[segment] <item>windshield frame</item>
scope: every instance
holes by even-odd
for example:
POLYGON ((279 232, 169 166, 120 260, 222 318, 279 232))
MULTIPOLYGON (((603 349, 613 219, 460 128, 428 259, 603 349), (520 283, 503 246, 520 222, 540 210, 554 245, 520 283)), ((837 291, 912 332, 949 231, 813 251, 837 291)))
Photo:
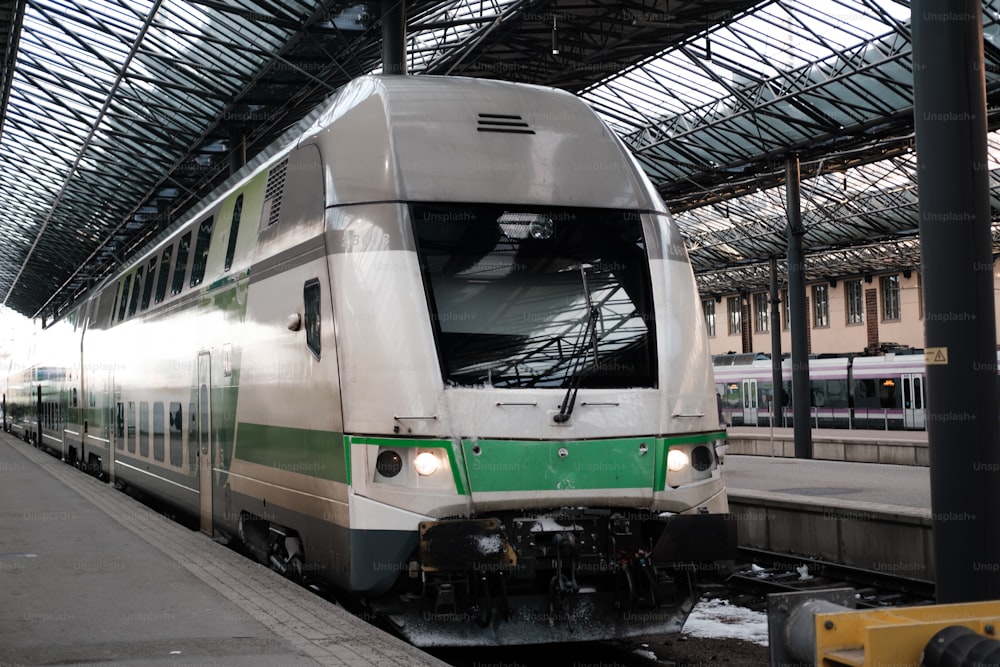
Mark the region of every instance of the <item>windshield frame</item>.
POLYGON ((641 211, 554 206, 438 202, 409 204, 410 221, 443 380, 446 386, 512 388, 657 388, 658 366, 653 290, 647 236, 641 211), (522 239, 502 219, 544 220, 540 237, 525 232, 522 239), (589 327, 596 328, 597 358, 591 340, 583 340, 589 327), (592 318, 591 301, 599 316, 597 324, 587 324, 592 318), (551 304, 536 312, 530 311, 530 303, 551 304), (463 246, 470 252, 453 252, 463 246))

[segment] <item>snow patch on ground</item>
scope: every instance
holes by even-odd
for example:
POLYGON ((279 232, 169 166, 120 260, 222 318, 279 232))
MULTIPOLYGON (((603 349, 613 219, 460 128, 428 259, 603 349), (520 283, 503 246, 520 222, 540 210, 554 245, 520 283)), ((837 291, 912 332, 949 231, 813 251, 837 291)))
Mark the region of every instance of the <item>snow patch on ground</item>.
POLYGON ((766 613, 732 605, 726 600, 714 599, 712 600, 699 600, 684 626, 681 634, 702 638, 716 638, 739 639, 763 646, 768 646, 768 629, 766 613))

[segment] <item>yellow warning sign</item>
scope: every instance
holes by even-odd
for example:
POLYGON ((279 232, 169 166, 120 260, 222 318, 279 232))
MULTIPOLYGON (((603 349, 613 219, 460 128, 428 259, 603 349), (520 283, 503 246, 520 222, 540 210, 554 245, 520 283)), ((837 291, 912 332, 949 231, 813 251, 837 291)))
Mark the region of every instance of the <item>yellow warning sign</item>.
POLYGON ((925 364, 930 365, 944 365, 948 364, 948 358, 947 347, 930 347, 925 349, 925 364))

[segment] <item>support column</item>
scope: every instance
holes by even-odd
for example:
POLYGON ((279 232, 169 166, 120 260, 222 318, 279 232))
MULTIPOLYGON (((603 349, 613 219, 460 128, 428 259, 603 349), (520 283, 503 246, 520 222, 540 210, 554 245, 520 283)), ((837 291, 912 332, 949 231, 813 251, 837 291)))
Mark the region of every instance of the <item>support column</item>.
POLYGON ((783 425, 782 414, 782 409, 785 403, 784 398, 781 369, 782 355, 780 311, 780 294, 778 285, 777 262, 776 258, 772 257, 769 264, 770 272, 770 310, 772 377, 773 414, 774 424, 778 426, 783 425))
POLYGON ((381 6, 382 12, 382 50, 383 74, 406 74, 405 53, 405 8, 403 0, 382 0, 381 6))
POLYGON ((937 596, 939 604, 1000 599, 1000 426, 997 415, 998 399, 990 223, 991 216, 987 156, 987 126, 983 50, 982 7, 979 0, 914 0, 912 7, 914 109, 925 315, 925 346, 927 363, 927 421, 937 596))
POLYGON ((806 299, 804 256, 802 245, 804 230, 801 219, 799 161, 797 156, 789 156, 786 160, 786 203, 788 223, 787 233, 788 239, 787 260, 788 264, 788 296, 790 309, 793 417, 795 458, 812 459, 808 349, 808 309, 806 299))

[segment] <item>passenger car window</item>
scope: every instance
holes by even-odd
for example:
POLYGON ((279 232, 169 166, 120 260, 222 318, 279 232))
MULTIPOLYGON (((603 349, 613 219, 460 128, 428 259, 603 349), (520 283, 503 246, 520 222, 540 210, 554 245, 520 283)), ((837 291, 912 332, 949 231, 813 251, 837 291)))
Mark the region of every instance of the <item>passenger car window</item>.
POLYGON ((321 291, 319 281, 314 279, 307 282, 304 287, 304 315, 307 346, 318 359, 321 354, 321 327, 320 323, 321 311, 321 291))
POLYGON ((155 297, 155 303, 160 303, 165 298, 168 282, 168 278, 173 249, 173 245, 169 245, 163 251, 160 272, 157 281, 155 297))
POLYGON ((189 231, 182 236, 178 245, 178 250, 174 270, 172 286, 172 294, 178 294, 182 291, 190 246, 192 233, 189 231))
POLYGON ((229 271, 232 265, 236 248, 236 244, 239 227, 243 204, 243 196, 241 193, 235 202, 232 220, 230 228, 226 255, 225 259, 224 270, 229 271))
POLYGON ((190 282, 189 285, 193 287, 199 284, 203 281, 207 266, 207 260, 211 239, 212 232, 214 225, 214 217, 209 217, 201 222, 198 233, 190 282))

